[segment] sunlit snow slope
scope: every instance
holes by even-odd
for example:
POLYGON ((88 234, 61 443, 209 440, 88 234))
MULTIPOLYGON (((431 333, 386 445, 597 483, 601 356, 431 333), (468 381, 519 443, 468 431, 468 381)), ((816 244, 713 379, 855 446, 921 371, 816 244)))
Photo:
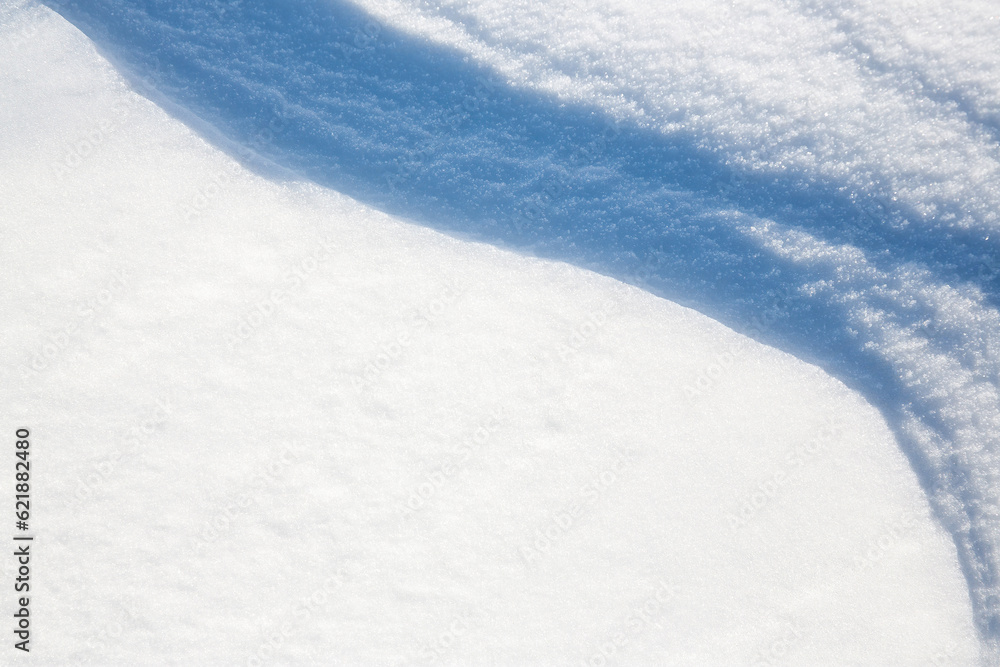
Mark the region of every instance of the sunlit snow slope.
POLYGON ((36 662, 43 664, 743 664, 972 664, 996 636, 996 294, 992 241, 996 172, 988 59, 969 27, 965 49, 981 69, 960 67, 932 35, 917 56, 884 37, 904 29, 890 12, 875 22, 847 7, 679 5, 667 14, 595 4, 512 10, 485 3, 420 10, 385 3, 367 8, 293 0, 257 3, 52 3, 86 35, 43 6, 7 3, 0 14, 0 222, 3 228, 3 428, 31 425, 38 444, 36 662), (904 87, 926 60, 926 85, 962 100, 922 102, 904 87), (895 67, 873 72, 850 62, 862 41, 895 67), (371 205, 453 233, 450 237, 377 211, 371 205), (496 246, 513 246, 584 267, 529 257, 496 246))

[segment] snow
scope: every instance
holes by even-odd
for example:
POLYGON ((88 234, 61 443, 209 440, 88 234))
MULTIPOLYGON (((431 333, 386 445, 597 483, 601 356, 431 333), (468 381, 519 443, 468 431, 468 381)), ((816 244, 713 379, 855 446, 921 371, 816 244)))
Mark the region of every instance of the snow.
POLYGON ((30 427, 34 435, 37 560, 34 659, 42 664, 795 664, 964 665, 993 660, 1000 631, 997 577, 998 289, 998 15, 989 3, 962 2, 961 11, 895 2, 679 2, 668 11, 642 3, 360 2, 163 3, 61 2, 0 4, 0 218, 4 233, 3 429, 30 427))

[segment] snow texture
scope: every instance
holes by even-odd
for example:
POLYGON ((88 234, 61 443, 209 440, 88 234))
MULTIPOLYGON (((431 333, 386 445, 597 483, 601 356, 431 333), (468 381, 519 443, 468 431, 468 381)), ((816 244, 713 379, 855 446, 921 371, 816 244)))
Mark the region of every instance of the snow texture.
POLYGON ((584 100, 561 99, 553 85, 532 88, 500 76, 490 63, 393 27, 349 3, 291 1, 254 3, 118 2, 49 2, 93 38, 115 62, 237 143, 253 145, 255 135, 273 128, 258 153, 370 204, 451 231, 569 261, 634 282, 746 332, 772 308, 780 311, 758 338, 820 365, 862 392, 894 426, 940 517, 956 540, 983 634, 990 641, 1000 640, 1000 479, 1000 394, 997 221, 1000 214, 1000 167, 997 148, 998 26, 994 5, 968 2, 968 13, 944 8, 953 31, 978 24, 962 50, 942 36, 910 37, 909 28, 937 17, 899 18, 906 8, 887 5, 888 21, 849 3, 688 4, 665 10, 579 12, 595 25, 572 25, 573 4, 532 9, 502 3, 441 12, 485 45, 512 44, 567 78, 564 86, 608 80, 584 100), (616 94, 630 115, 600 101, 616 94))
MULTIPOLYGON (((440 3, 263 1, 257 2, 51 1, 45 3, 83 31, 136 89, 261 177, 292 182, 301 175, 373 207, 452 235, 583 267, 698 311, 747 336, 818 366, 863 396, 885 419, 939 520, 953 539, 987 660, 995 659, 1000 641, 1000 343, 998 221, 1000 214, 1000 24, 995 6, 982 1, 923 8, 907 2, 680 2, 668 8, 605 2, 444 2, 440 3)), ((356 415, 358 433, 378 433, 375 416, 395 403, 376 401, 371 414, 356 415)), ((182 217, 189 225, 210 217, 204 198, 185 203, 182 217)), ((695 407, 716 384, 677 381, 695 407)), ((326 197, 289 186, 283 197, 326 197)), ((423 300, 434 294, 436 276, 423 282, 423 300)), ((550 275, 531 262, 509 269, 550 275)), ((476 246, 474 264, 497 251, 476 246)), ((573 314, 581 327, 594 307, 573 314)), ((416 404, 399 408, 419 421, 416 404)), ((371 212, 368 225, 389 224, 371 212)), ((348 311, 364 301, 345 297, 348 311)), ((391 474, 365 465, 367 475, 391 474)), ((614 563, 611 553, 592 557, 614 563)))

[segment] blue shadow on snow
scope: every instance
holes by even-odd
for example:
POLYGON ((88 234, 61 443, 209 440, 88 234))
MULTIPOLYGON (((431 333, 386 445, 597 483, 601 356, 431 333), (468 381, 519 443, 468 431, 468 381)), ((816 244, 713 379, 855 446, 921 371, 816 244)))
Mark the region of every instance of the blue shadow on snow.
MULTIPOLYGON (((149 85, 168 102, 205 123, 224 149, 251 145, 258 155, 362 201, 443 231, 574 263, 636 284, 705 313, 735 329, 824 367, 878 406, 892 424, 924 485, 933 485, 930 464, 900 429, 907 408, 946 439, 949 427, 902 384, 891 368, 852 337, 845 308, 827 296, 800 292, 800 286, 834 278, 835 266, 792 262, 761 246, 744 228, 748 213, 800 228, 823 240, 857 245, 877 268, 888 271, 905 263, 922 266, 945 282, 973 281, 998 304, 997 252, 982 239, 907 221, 916 219, 915 212, 848 191, 841 184, 811 182, 801 174, 749 175, 727 166, 724 158, 701 147, 697 136, 657 132, 609 119, 601 111, 510 86, 462 54, 387 27, 345 1, 267 0, 255 3, 140 0, 134 2, 50 0, 46 3, 82 29, 137 86, 149 85)), ((983 552, 977 565, 959 552, 970 584, 996 584, 995 556, 983 552)), ((917 308, 891 313, 902 326, 916 326, 934 314, 917 308)), ((979 625, 990 638, 1000 637, 998 618, 978 609, 979 625)), ((947 350, 950 341, 938 338, 931 343, 947 350)))

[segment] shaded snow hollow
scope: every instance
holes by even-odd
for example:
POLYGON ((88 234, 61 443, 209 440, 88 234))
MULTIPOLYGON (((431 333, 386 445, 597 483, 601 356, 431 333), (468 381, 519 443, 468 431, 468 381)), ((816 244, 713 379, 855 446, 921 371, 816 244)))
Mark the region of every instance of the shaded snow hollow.
POLYGON ((997 173, 995 19, 976 5, 947 16, 819 3, 680 4, 666 17, 638 6, 573 3, 531 9, 490 2, 418 6, 294 1, 277 3, 48 3, 92 39, 32 3, 3 9, 3 193, 8 275, 5 403, 51 444, 39 497, 51 568, 39 584, 58 635, 38 636, 52 662, 118 660, 268 661, 581 663, 609 654, 621 662, 963 664, 976 660, 972 617, 989 653, 998 638, 997 523, 997 173), (451 233, 457 240, 376 212, 375 208, 451 233), (264 648, 289 616, 294 622, 278 648, 264 648))

